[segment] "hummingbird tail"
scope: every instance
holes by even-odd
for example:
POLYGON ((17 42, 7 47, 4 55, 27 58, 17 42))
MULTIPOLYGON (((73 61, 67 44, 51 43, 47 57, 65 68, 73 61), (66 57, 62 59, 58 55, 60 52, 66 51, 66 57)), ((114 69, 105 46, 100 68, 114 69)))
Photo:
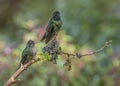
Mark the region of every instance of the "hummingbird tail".
POLYGON ((54 35, 50 34, 46 37, 45 42, 46 44, 52 39, 54 35))
POLYGON ((45 35, 43 35, 42 39, 41 37, 41 42, 45 39, 45 35))

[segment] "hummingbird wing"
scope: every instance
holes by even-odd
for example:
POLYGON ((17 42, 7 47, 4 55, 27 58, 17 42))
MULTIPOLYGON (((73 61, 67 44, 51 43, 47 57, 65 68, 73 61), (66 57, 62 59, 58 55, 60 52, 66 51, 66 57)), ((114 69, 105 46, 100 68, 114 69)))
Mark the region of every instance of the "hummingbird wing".
POLYGON ((18 67, 17 70, 22 66, 20 65, 24 65, 26 63, 27 57, 26 48, 25 48, 22 53, 22 58, 21 59, 18 67))
POLYGON ((54 28, 52 24, 48 24, 47 29, 46 27, 46 31, 41 40, 42 41, 46 40, 45 41, 45 43, 47 43, 51 40, 52 36, 53 31, 54 33, 54 28))
POLYGON ((62 21, 58 21, 52 20, 51 23, 46 29, 48 33, 46 36, 45 41, 45 43, 48 43, 55 35, 60 29, 62 25, 62 21))
POLYGON ((27 48, 25 48, 22 53, 22 58, 20 62, 20 64, 24 64, 23 65, 26 63, 28 55, 27 48))
POLYGON ((54 34, 54 26, 52 25, 46 29, 49 29, 46 31, 46 35, 45 42, 46 44, 53 38, 54 34))

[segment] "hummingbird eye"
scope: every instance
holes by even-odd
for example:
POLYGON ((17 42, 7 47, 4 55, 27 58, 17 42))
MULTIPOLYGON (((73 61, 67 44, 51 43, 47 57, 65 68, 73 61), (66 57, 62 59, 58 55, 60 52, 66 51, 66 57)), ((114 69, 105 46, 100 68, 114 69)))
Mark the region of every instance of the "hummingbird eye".
POLYGON ((60 16, 59 15, 55 15, 54 18, 56 20, 60 20, 60 16))

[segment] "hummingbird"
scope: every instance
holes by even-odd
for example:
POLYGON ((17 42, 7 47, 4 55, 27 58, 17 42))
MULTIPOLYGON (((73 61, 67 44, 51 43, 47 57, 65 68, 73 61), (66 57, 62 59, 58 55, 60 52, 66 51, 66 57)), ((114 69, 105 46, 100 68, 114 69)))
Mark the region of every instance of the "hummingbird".
POLYGON ((52 17, 50 19, 46 28, 46 31, 43 36, 41 40, 41 41, 45 41, 46 45, 56 34, 57 36, 57 34, 60 29, 62 25, 63 24, 61 19, 60 12, 59 11, 55 11, 54 13, 53 11, 52 17))
POLYGON ((25 48, 22 53, 21 58, 22 56, 18 69, 22 66, 26 64, 28 62, 34 58, 37 52, 36 48, 35 47, 35 42, 33 40, 29 40, 27 43, 27 44, 25 48))

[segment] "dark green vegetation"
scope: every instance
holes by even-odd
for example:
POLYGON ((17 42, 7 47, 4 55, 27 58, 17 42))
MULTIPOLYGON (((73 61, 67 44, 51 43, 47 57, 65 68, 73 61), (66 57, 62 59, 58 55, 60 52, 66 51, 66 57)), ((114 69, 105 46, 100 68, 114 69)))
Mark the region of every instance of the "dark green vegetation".
MULTIPOLYGON (((120 86, 120 60, 119 62, 120 56, 120 28, 120 1, 118 0, 61 0, 8 0, 1 0, 0 5, 0 62, 0 86, 2 86, 5 81, 13 74, 17 67, 21 58, 22 51, 26 45, 27 42, 30 38, 36 42, 40 42, 41 37, 42 37, 49 19, 51 17, 51 13, 56 10, 60 10, 63 23, 62 30, 58 35, 58 39, 63 50, 69 52, 73 53, 77 51, 84 53, 86 53, 98 48, 103 45, 105 41, 109 39, 113 41, 112 47, 105 50, 102 53, 95 55, 79 59, 74 59, 71 64, 72 64, 72 71, 67 71, 63 66, 65 57, 64 55, 57 60, 57 65, 47 62, 39 62, 33 65, 26 71, 20 76, 21 80, 20 86, 64 86, 79 86, 120 86)), ((39 43, 35 45, 37 46, 39 52, 41 52, 44 45, 43 43, 39 43)))

